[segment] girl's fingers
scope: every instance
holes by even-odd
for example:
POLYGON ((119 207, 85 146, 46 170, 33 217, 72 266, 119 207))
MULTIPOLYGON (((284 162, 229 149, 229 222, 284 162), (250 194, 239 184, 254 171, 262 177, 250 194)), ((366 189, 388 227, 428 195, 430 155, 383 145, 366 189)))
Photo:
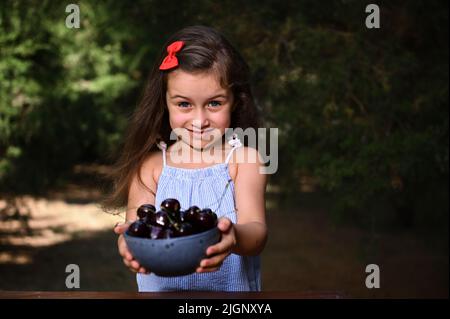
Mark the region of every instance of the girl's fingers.
POLYGON ((126 266, 133 272, 137 273, 137 272, 145 274, 150 273, 143 267, 141 267, 139 263, 135 260, 134 260, 132 255, 129 251, 125 241, 122 235, 128 228, 131 222, 127 222, 122 224, 117 224, 114 228, 114 232, 119 235, 118 242, 119 254, 123 257, 123 261, 126 266))
POLYGON ((223 217, 219 219, 217 226, 221 232, 227 232, 230 228, 232 224, 231 220, 225 217, 223 217))
POLYGON ((133 257, 129 250, 123 237, 124 236, 119 236, 118 243, 119 250, 119 254, 124 258, 130 261, 134 258, 133 257))
POLYGON ((125 259, 131 262, 133 260, 133 256, 126 250, 122 253, 124 254, 121 253, 121 255, 123 258, 124 259, 125 259))
POLYGON ((135 261, 131 261, 124 259, 123 258, 123 262, 132 272, 136 273, 149 274, 150 272, 146 269, 144 267, 140 267, 138 263, 135 261))
POLYGON ((130 261, 130 265, 136 270, 140 270, 138 269, 141 268, 139 263, 135 260, 131 260, 133 261, 130 261))
POLYGON ((208 259, 203 259, 200 264, 200 267, 205 268, 209 268, 218 267, 222 264, 224 260, 229 254, 229 252, 225 252, 225 253, 220 254, 208 259))
POLYGON ((197 273, 201 273, 212 272, 219 270, 221 265, 214 267, 198 267, 196 271, 197 273))
POLYGON ((233 241, 231 238, 224 236, 220 242, 214 245, 207 248, 206 254, 207 256, 211 256, 217 254, 223 253, 227 251, 230 251, 230 249, 233 245, 233 241))
POLYGON ((125 257, 128 261, 132 261, 133 260, 133 256, 127 251, 125 253, 125 257))
POLYGON ((123 262, 128 269, 129 267, 129 270, 135 273, 137 272, 131 265, 129 261, 125 259, 123 259, 123 262))
POLYGON ((118 224, 114 227, 114 232, 119 235, 124 233, 129 227, 130 223, 128 222, 124 223, 118 224))
POLYGON ((122 236, 119 236, 118 243, 119 254, 124 258, 125 258, 131 261, 133 259, 131 254, 128 250, 127 246, 122 236))
POLYGON ((152 272, 147 269, 143 267, 142 266, 139 270, 139 273, 145 274, 149 274, 152 272))

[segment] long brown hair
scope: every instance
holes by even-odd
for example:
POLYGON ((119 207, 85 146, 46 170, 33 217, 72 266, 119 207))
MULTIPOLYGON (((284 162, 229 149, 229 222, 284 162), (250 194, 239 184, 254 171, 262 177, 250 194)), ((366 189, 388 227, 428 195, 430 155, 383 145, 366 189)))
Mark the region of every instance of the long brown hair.
MULTIPOLYGON (((123 209, 127 204, 129 189, 133 177, 139 172, 142 165, 151 152, 157 150, 157 141, 162 140, 171 145, 170 137, 171 129, 169 122, 169 116, 166 104, 167 74, 173 70, 162 71, 158 68, 167 54, 166 47, 175 41, 184 41, 184 46, 176 55, 179 63, 177 67, 186 72, 214 72, 219 76, 221 85, 225 88, 230 88, 234 98, 231 117, 231 128, 252 128, 257 129, 259 125, 258 115, 251 89, 249 67, 242 57, 225 38, 222 34, 212 28, 204 26, 190 26, 179 31, 170 37, 164 45, 150 73, 141 99, 130 120, 119 158, 105 178, 113 182, 113 188, 102 203, 103 209, 107 211, 123 209)), ((145 187, 139 173, 138 180, 145 187)), ((154 190, 148 190, 154 194, 154 190)))

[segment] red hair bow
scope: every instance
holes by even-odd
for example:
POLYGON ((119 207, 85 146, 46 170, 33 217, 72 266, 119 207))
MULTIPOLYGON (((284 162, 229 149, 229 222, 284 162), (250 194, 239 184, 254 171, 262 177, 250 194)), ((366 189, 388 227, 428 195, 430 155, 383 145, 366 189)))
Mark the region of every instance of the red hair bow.
POLYGON ((185 42, 181 41, 175 41, 167 47, 167 50, 168 54, 164 59, 159 68, 161 70, 165 70, 170 69, 178 65, 178 60, 175 55, 175 53, 181 50, 185 42))

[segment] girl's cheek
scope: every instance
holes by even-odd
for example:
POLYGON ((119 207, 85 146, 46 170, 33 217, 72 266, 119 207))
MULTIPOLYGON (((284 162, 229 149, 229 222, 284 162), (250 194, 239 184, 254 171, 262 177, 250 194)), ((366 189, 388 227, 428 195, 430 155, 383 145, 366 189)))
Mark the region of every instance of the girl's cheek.
POLYGON ((183 127, 185 123, 189 120, 189 117, 184 114, 173 112, 174 113, 170 114, 170 123, 172 128, 176 128, 183 127))
POLYGON ((224 130, 229 127, 230 127, 231 121, 231 116, 227 113, 221 113, 215 120, 215 121, 218 125, 220 127, 224 130))

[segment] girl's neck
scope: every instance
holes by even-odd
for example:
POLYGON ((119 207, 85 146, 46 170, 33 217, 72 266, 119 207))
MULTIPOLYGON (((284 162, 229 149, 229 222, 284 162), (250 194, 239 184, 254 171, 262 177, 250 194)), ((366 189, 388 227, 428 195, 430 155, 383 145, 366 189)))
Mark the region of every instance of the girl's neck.
POLYGON ((195 148, 181 140, 178 140, 167 149, 167 161, 168 165, 173 166, 189 168, 197 168, 215 165, 215 164, 224 163, 226 155, 231 148, 228 144, 221 141, 204 149, 199 149, 195 148))

